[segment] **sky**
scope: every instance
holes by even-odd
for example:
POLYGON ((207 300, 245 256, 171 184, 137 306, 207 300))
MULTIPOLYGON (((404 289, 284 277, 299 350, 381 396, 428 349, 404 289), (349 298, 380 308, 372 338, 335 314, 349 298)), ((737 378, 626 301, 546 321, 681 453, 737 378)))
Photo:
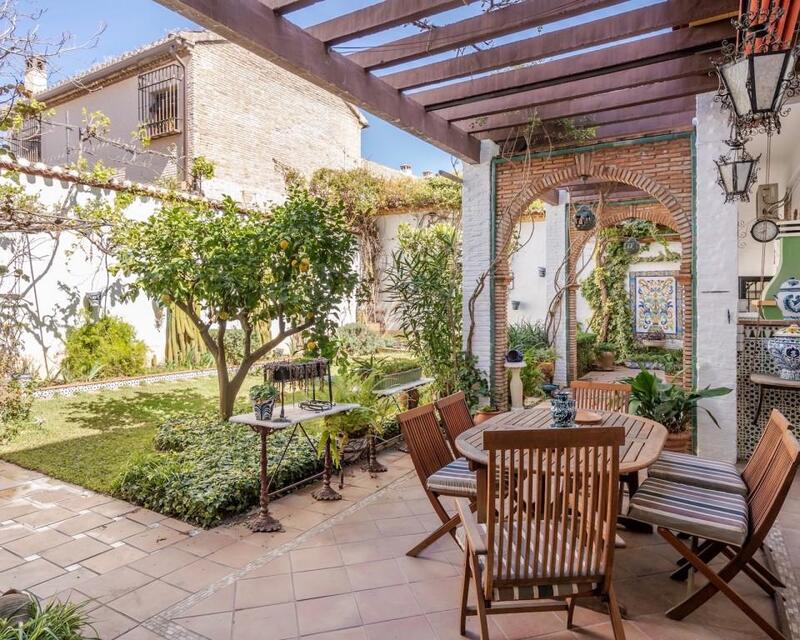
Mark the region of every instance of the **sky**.
MULTIPOLYGON (((71 46, 53 65, 51 81, 55 82, 105 60, 158 39, 173 30, 199 28, 196 25, 152 0, 19 0, 21 6, 29 12, 43 11, 38 21, 41 38, 57 39, 64 33, 72 34, 71 46), (94 35, 97 43, 87 47, 82 44, 94 41, 94 35)), ((412 163, 414 173, 419 174, 425 170, 453 170, 453 161, 450 155, 370 114, 366 113, 370 125, 363 133, 362 154, 364 158, 396 168, 402 163, 412 163)), ((376 2, 376 0, 325 0, 306 9, 289 14, 291 20, 302 26, 307 26, 376 2)), ((343 54, 417 32, 413 27, 396 27, 377 36, 368 36, 348 42, 337 48, 343 54)), ((444 23, 466 18, 479 12, 481 3, 477 2, 433 17, 430 21, 444 23)), ((661 0, 628 0, 612 8, 592 13, 586 17, 600 17, 654 3, 661 0)), ((491 41, 496 45, 535 35, 542 31, 534 29, 491 41)), ((577 21, 571 20, 549 26, 546 30, 566 28, 577 21)), ((456 55, 452 52, 426 58, 424 62, 435 61, 456 55)), ((418 66, 423 60, 393 67, 391 71, 418 66)))

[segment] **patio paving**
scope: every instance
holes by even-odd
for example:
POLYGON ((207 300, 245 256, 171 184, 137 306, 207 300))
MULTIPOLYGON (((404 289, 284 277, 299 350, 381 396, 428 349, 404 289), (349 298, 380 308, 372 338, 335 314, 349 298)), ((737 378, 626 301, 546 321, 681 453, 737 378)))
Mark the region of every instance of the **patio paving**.
MULTIPOLYGON (((405 454, 393 450, 380 456, 391 471, 373 478, 361 471, 349 472, 342 502, 317 502, 310 497, 310 487, 274 502, 274 510, 287 530, 277 534, 253 534, 240 521, 203 532, 177 520, 0 462, 0 588, 27 588, 40 597, 86 601, 100 639, 153 640, 160 638, 195 640, 289 639, 338 640, 447 640, 459 638, 457 616, 462 555, 448 536, 429 548, 418 558, 408 558, 404 553, 438 523, 405 454)), ((681 623, 666 619, 662 612, 683 596, 686 587, 667 578, 676 556, 656 535, 622 533, 628 547, 617 552, 615 583, 628 615, 626 626, 628 639, 742 639, 766 637, 721 595, 681 623)), ((612 638, 608 617, 580 607, 576 615, 577 628, 567 632, 561 613, 500 615, 489 620, 493 638, 498 640, 612 638)), ((800 482, 782 516, 783 556, 800 565, 800 482)), ((746 579, 736 579, 735 585, 768 620, 776 620, 775 604, 746 579)), ((470 637, 478 638, 475 618, 469 623, 470 637)))

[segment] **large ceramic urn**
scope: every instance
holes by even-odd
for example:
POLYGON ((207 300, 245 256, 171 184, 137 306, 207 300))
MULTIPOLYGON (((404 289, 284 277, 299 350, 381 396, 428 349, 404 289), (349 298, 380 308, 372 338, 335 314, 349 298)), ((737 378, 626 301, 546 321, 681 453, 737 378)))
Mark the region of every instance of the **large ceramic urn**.
POLYGON ((800 221, 784 221, 778 223, 780 230, 778 238, 780 245, 780 260, 777 272, 770 282, 762 295, 762 300, 775 302, 775 306, 762 306, 762 316, 769 320, 778 320, 783 319, 800 320, 800 221))
POLYGON ((767 342, 767 349, 778 369, 779 377, 788 380, 800 380, 800 326, 795 324, 776 332, 767 342))

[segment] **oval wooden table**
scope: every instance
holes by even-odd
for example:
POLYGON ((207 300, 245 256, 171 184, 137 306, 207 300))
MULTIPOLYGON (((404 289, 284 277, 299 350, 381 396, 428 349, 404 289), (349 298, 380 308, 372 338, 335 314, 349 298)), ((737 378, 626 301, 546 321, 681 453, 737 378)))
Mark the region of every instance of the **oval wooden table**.
MULTIPOLYGON (((608 411, 593 411, 603 417, 600 423, 586 426, 621 426, 625 428, 626 438, 620 452, 620 462, 619 467, 621 480, 627 485, 631 497, 638 489, 638 473, 655 462, 663 449, 667 436, 667 430, 663 425, 648 419, 628 414, 608 411)), ((511 411, 497 415, 467 430, 457 438, 455 444, 460 453, 469 460, 478 477, 477 513, 479 521, 485 522, 486 514, 486 470, 488 463, 488 455, 483 446, 483 433, 488 430, 521 430, 550 428, 552 421, 550 407, 511 411)), ((622 515, 618 521, 628 528, 640 531, 651 531, 651 527, 629 520, 622 515)), ((581 428, 580 424, 573 428, 581 428)))

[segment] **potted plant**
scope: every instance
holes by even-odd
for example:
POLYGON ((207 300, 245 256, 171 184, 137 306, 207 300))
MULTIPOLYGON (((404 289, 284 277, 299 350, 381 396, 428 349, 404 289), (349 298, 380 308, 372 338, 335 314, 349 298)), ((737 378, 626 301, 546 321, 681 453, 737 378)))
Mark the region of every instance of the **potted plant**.
POLYGON ((631 413, 653 420, 663 425, 669 431, 665 448, 670 451, 687 452, 691 451, 691 434, 690 427, 695 408, 704 409, 716 426, 720 427, 714 415, 704 407, 699 405, 699 401, 705 398, 721 396, 730 393, 731 389, 723 387, 712 388, 708 387, 698 390, 687 390, 678 385, 662 382, 652 373, 642 369, 635 377, 627 378, 623 381, 631 385, 631 399, 629 407, 631 413))
POLYGON ((666 335, 661 326, 654 325, 643 335, 642 342, 643 346, 648 347, 658 347, 656 348, 664 347, 666 343, 666 335))
POLYGON ((480 424, 485 421, 492 417, 501 413, 497 408, 492 405, 488 404, 481 407, 477 410, 473 418, 475 425, 480 424))
POLYGON ((595 346, 596 358, 596 364, 597 368, 603 371, 613 371, 615 366, 616 358, 616 345, 610 342, 601 342, 595 346))
POLYGON ((254 412, 256 419, 266 421, 271 420, 274 407, 278 392, 275 386, 269 383, 255 385, 250 388, 249 395, 253 405, 254 412))

